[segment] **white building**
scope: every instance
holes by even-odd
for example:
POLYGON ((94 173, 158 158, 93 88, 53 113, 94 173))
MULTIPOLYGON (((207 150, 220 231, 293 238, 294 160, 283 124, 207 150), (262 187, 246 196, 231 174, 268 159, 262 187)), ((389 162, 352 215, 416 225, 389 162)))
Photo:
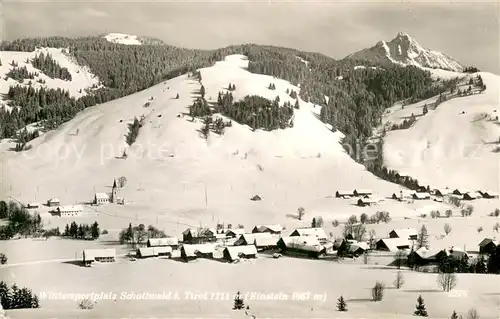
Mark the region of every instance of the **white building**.
POLYGON ((98 205, 105 204, 110 202, 110 198, 108 194, 104 193, 95 193, 94 204, 98 205))
POLYGON ((57 207, 56 211, 61 217, 74 216, 78 216, 83 213, 83 206, 79 205, 70 205, 66 206, 61 206, 57 207))

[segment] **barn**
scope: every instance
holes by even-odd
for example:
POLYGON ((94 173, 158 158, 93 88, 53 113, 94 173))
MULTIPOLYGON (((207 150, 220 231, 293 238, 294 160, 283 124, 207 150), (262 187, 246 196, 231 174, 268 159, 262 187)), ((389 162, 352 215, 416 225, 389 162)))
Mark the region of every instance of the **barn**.
POLYGON ((468 192, 464 194, 463 195, 463 200, 474 200, 479 199, 483 197, 480 193, 476 192, 468 192))
POLYGON ((216 241, 216 233, 215 229, 211 228, 192 229, 190 228, 181 233, 183 234, 183 241, 184 243, 193 244, 201 244, 205 243, 214 242, 216 241))
POLYGON ((170 247, 173 249, 177 249, 179 245, 178 238, 176 237, 168 237, 164 238, 149 238, 147 242, 147 247, 170 247))
POLYGON ((371 190, 367 189, 356 189, 352 192, 354 196, 359 197, 368 197, 372 195, 374 193, 371 190))
POLYGON ((67 206, 60 206, 56 208, 56 211, 59 216, 63 217, 74 216, 78 216, 83 213, 83 206, 81 205, 69 205, 67 206))
POLYGON ((406 228, 404 229, 395 229, 390 232, 389 233, 389 237, 392 238, 400 238, 410 240, 417 240, 418 234, 417 230, 416 230, 412 228, 406 228))
POLYGON ((494 198, 499 198, 499 194, 494 192, 484 191, 480 191, 479 193, 481 194, 483 198, 491 199, 494 198))
POLYGON ((359 200, 358 198, 357 205, 361 207, 376 205, 375 204, 377 203, 376 200, 375 200, 371 198, 360 198, 359 200))
POLYGON ((243 245, 239 246, 229 246, 224 249, 223 254, 223 258, 229 262, 233 262, 240 259, 247 259, 256 258, 257 256, 257 250, 255 246, 253 245, 243 245))
POLYGON ((60 200, 57 198, 52 198, 47 201, 47 206, 49 207, 53 207, 60 206, 60 200))
POLYGON ((276 224, 274 225, 257 225, 253 228, 252 233, 269 233, 277 235, 281 234, 283 227, 280 225, 276 224))
POLYGON ((115 249, 85 249, 83 252, 83 262, 86 266, 90 266, 93 262, 114 262, 115 260, 116 253, 115 249))
POLYGON ((410 244, 409 240, 402 238, 385 238, 378 240, 376 243, 376 250, 385 251, 396 252, 399 250, 410 249, 410 244))
POLYGON ((352 191, 341 190, 337 190, 335 196, 337 198, 349 198, 355 195, 353 193, 352 191))
POLYGON ((181 250, 181 258, 186 262, 200 258, 206 258, 210 259, 214 258, 215 245, 206 243, 204 244, 186 244, 182 245, 181 250))
POLYGON ((445 257, 449 254, 444 250, 435 250, 429 249, 422 247, 417 250, 413 251, 408 255, 408 259, 411 260, 413 265, 419 266, 433 264, 437 264, 441 258, 445 257))
POLYGON ((319 243, 321 244, 325 244, 327 240, 327 237, 325 231, 321 228, 296 228, 290 235, 290 237, 299 236, 312 236, 318 239, 319 243))
POLYGON ((321 257, 326 254, 326 250, 325 246, 321 245, 316 237, 310 236, 290 236, 286 237, 281 237, 277 244, 280 249, 282 253, 292 256, 301 257, 312 258, 316 259, 321 257))
POLYGON ((225 237, 230 238, 236 238, 244 234, 245 234, 245 229, 241 228, 237 228, 233 229, 230 229, 225 232, 225 237))
POLYGON ((482 254, 489 254, 493 252, 495 250, 496 246, 496 245, 493 239, 489 238, 484 238, 479 244, 479 253, 482 254))
POLYGON ((357 257, 358 256, 362 255, 364 253, 368 250, 369 250, 369 246, 367 243, 363 242, 354 242, 349 245, 349 250, 348 248, 349 254, 350 254, 357 257))
POLYGON ((425 200, 430 199, 430 194, 425 192, 417 192, 412 194, 412 198, 415 200, 425 200))

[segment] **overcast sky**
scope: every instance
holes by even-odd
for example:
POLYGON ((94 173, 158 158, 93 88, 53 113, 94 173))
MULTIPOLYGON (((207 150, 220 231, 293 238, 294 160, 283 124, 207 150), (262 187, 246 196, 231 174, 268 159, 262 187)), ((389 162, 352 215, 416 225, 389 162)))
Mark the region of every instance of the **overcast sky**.
POLYGON ((373 45, 380 40, 391 40, 400 31, 407 32, 423 46, 446 53, 466 65, 475 65, 484 70, 500 74, 499 57, 499 4, 495 1, 483 2, 478 0, 465 2, 445 1, 436 2, 379 0, 347 1, 280 0, 198 1, 183 1, 177 0, 144 2, 109 0, 105 1, 55 0, 48 1, 26 0, 2 0, 2 38, 9 40, 22 37, 58 35, 65 36, 94 35, 110 32, 117 32, 156 37, 169 44, 194 48, 215 48, 232 44, 250 43, 269 44, 320 52, 336 58, 342 58, 351 53, 373 45))

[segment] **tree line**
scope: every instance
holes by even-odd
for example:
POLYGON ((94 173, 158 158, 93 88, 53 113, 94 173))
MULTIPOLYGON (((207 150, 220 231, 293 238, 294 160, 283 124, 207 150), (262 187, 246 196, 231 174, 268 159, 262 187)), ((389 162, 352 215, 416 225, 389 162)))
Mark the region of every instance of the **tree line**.
POLYGON ((8 203, 4 201, 0 201, 0 218, 7 218, 7 225, 0 225, 0 239, 10 239, 17 235, 25 236, 25 237, 43 232, 43 226, 41 218, 39 214, 31 214, 23 207, 12 201, 8 203))
POLYGON ((25 287, 20 289, 16 284, 12 284, 10 287, 6 282, 2 281, 0 283, 0 302, 3 309, 13 309, 36 308, 40 308, 39 300, 38 296, 29 289, 25 287))
POLYGON ((152 225, 150 225, 146 228, 144 224, 140 224, 136 226, 132 226, 129 222, 129 226, 121 231, 119 235, 119 240, 121 244, 142 244, 146 242, 148 238, 165 238, 168 236, 162 230, 158 229, 152 225))
POLYGON ((62 236, 72 237, 70 238, 77 239, 94 240, 98 239, 101 233, 98 222, 96 220, 92 225, 87 224, 83 224, 77 225, 77 223, 73 221, 70 225, 66 224, 65 229, 62 236))
POLYGON ((71 73, 69 71, 66 67, 62 67, 58 64, 56 60, 51 57, 53 56, 49 53, 45 55, 42 51, 41 53, 35 56, 31 61, 33 66, 41 71, 46 75, 51 78, 56 78, 68 81, 71 81, 72 79, 71 73))

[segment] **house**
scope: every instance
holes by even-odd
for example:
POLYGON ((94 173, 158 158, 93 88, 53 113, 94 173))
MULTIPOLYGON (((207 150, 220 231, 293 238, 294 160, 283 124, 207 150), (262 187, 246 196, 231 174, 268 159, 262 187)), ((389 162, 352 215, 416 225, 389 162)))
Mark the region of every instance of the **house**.
POLYGON ((290 237, 299 236, 312 236, 317 238, 320 243, 321 244, 322 244, 326 243, 327 239, 327 235, 326 234, 322 228, 296 228, 290 235, 290 237))
POLYGON ((225 232, 225 237, 232 238, 236 238, 244 234, 245 234, 245 230, 242 228, 238 228, 234 229, 230 229, 225 232))
POLYGON ((489 199, 494 198, 499 198, 499 194, 494 192, 484 191, 479 191, 479 193, 483 196, 481 197, 489 199))
POLYGON ((83 213, 83 206, 79 205, 69 205, 67 206, 60 206, 56 208, 56 211, 59 216, 63 217, 74 216, 78 216, 83 213))
POLYGON ((377 203, 377 201, 371 198, 361 198, 357 200, 357 205, 362 207, 369 206, 373 205, 377 203))
POLYGON ((255 195, 251 197, 250 200, 255 201, 261 201, 262 199, 259 195, 255 195))
POLYGON ((357 197, 361 196, 363 197, 367 197, 372 195, 373 194, 371 190, 365 189, 356 189, 353 191, 353 195, 357 197))
POLYGON ((83 252, 83 261, 86 266, 90 266, 93 262, 114 262, 115 260, 116 253, 115 249, 85 249, 83 252))
POLYGON ((168 246, 158 246, 156 247, 152 247, 155 254, 159 256, 163 256, 170 257, 172 256, 172 251, 173 251, 172 247, 168 246))
POLYGON ((191 260, 194 260, 198 258, 210 258, 210 259, 214 257, 215 248, 215 244, 209 244, 205 243, 203 244, 186 244, 182 245, 181 250, 181 258, 187 262, 191 260))
POLYGON ((242 245, 240 246, 229 246, 224 249, 223 254, 223 258, 229 262, 233 262, 242 258, 248 259, 257 257, 257 250, 255 246, 253 245, 242 245))
POLYGON ((321 245, 316 237, 310 236, 289 236, 287 237, 281 237, 277 243, 278 248, 280 248, 281 252, 288 255, 312 258, 319 258, 326 254, 326 250, 325 246, 321 245))
POLYGON ((57 198, 52 198, 47 201, 47 206, 49 207, 53 207, 60 206, 60 200, 57 198))
POLYGON ((170 247, 173 249, 177 249, 179 245, 178 238, 176 237, 168 237, 164 238, 149 238, 147 242, 147 247, 170 247))
POLYGON ((452 194, 462 196, 467 193, 471 191, 468 190, 464 190, 456 189, 452 192, 452 194))
POLYGON ((413 251, 408 255, 408 260, 412 260, 412 264, 419 266, 438 263, 440 259, 447 256, 446 250, 441 250, 429 249, 422 247, 417 250, 413 251))
POLYGON ((444 189, 434 189, 433 192, 434 196, 441 197, 447 196, 448 195, 452 193, 453 192, 449 189, 448 188, 444 189))
POLYGON ((204 228, 196 229, 196 230, 188 228, 188 229, 183 232, 183 241, 184 243, 193 244, 201 244, 209 242, 213 242, 216 241, 216 233, 215 229, 211 228, 204 228))
POLYGON ((253 228, 252 233, 269 233, 278 235, 282 233, 283 227, 280 225, 257 225, 253 228))
POLYGON ((139 248, 137 251, 137 257, 141 258, 145 258, 156 257, 158 256, 153 247, 142 247, 144 248, 139 248))
POLYGON ((349 198, 355 195, 353 193, 352 191, 338 190, 335 195, 337 199, 338 198, 349 198))
POLYGON ((110 202, 110 198, 108 194, 104 193, 95 193, 94 202, 95 205, 99 205, 108 203, 110 202))
POLYGON ((256 245, 257 251, 261 251, 272 250, 277 249, 277 243, 280 237, 276 236, 267 237, 261 236, 257 236, 255 239, 254 243, 255 247, 256 245))
POLYGON ((493 239, 489 238, 484 238, 479 244, 479 253, 482 254, 488 254, 492 253, 495 248, 496 248, 496 244, 495 244, 493 239))
POLYGON ((395 229, 390 232, 389 235, 390 238, 400 238, 408 240, 417 240, 418 234, 417 230, 411 228, 407 228, 405 229, 395 229))
POLYGON ((415 200, 423 200, 430 199, 430 194, 425 192, 417 192, 412 194, 412 198, 415 200))
POLYGON ((476 192, 468 192, 464 194, 463 195, 463 200, 474 200, 479 199, 483 197, 480 193, 476 192))
POLYGON ((369 250, 369 246, 367 243, 363 242, 354 242, 349 245, 348 251, 350 255, 357 256, 361 255, 364 253, 368 250, 369 250))
POLYGON ((26 208, 29 209, 34 209, 39 208, 39 204, 37 203, 28 203, 26 208))
POLYGON ((409 240, 404 238, 385 238, 378 240, 376 243, 376 250, 395 252, 399 250, 410 249, 411 244, 409 240))
POLYGON ((470 259, 466 251, 452 246, 451 248, 446 251, 448 256, 450 256, 456 259, 457 260, 461 260, 464 258, 470 259))
POLYGON ((428 185, 427 187, 423 185, 419 184, 418 183, 416 190, 417 193, 423 193, 428 192, 428 185))

